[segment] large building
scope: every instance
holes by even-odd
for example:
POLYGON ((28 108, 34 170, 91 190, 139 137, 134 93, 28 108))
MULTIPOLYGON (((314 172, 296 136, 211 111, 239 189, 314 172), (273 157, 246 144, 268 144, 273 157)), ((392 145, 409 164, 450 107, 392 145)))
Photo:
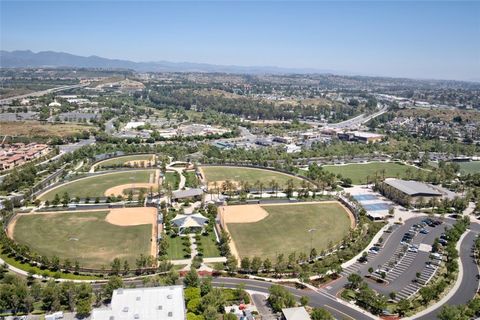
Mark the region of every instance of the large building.
POLYGON ((164 286, 162 287, 139 288, 133 289, 118 289, 113 292, 110 308, 101 309, 94 309, 92 313, 92 320, 148 320, 152 319, 173 320, 186 320, 186 313, 182 286, 164 286))
POLYGON ((384 195, 390 198, 402 198, 400 197, 393 197, 394 193, 401 194, 403 198, 408 197, 411 204, 419 203, 421 201, 427 202, 434 198, 440 198, 444 195, 432 186, 428 184, 416 181, 408 180, 404 180, 398 179, 390 178, 385 180, 382 188, 384 195))

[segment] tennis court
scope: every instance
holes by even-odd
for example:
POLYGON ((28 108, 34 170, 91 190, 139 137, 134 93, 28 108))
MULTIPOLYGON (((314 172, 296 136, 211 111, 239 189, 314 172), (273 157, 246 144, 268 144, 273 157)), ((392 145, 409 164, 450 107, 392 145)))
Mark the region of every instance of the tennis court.
POLYGON ((360 194, 358 195, 354 195, 353 197, 358 201, 373 200, 377 200, 377 197, 375 195, 367 194, 360 194))
POLYGON ((380 203, 362 204, 363 207, 368 211, 377 211, 388 210, 390 207, 390 205, 386 203, 380 202, 380 203))

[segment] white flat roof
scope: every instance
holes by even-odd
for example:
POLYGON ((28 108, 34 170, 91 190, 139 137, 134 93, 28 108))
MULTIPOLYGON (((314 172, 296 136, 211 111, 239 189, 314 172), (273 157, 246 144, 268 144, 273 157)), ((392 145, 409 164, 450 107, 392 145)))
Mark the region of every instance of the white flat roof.
POLYGON ((149 320, 153 319, 176 320, 186 320, 183 292, 183 286, 163 286, 158 287, 127 289, 118 289, 113 292, 110 308, 106 309, 94 309, 92 313, 92 320, 149 320))

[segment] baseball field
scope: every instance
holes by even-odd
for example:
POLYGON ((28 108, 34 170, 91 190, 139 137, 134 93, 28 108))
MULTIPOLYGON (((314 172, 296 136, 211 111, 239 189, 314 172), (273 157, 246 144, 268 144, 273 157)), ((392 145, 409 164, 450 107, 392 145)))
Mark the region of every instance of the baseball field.
POLYGON ((156 238, 156 232, 154 228, 156 219, 156 210, 152 208, 127 208, 98 211, 72 212, 40 213, 21 215, 9 225, 8 234, 19 243, 29 246, 33 252, 49 257, 56 256, 63 261, 67 258, 72 261, 79 260, 81 267, 98 268, 104 267, 108 269, 113 259, 117 257, 123 260, 127 260, 133 269, 136 259, 140 254, 156 256, 156 241, 150 241, 156 238))
POLYGON ((385 170, 385 178, 406 178, 406 173, 409 168, 412 172, 415 175, 420 169, 411 166, 390 162, 374 162, 373 163, 336 165, 331 165, 321 166, 325 170, 337 174, 341 174, 345 178, 351 178, 353 184, 366 184, 367 176, 369 177, 369 181, 373 180, 376 174, 379 177, 383 177, 383 170, 385 170))
POLYGON ((155 155, 151 154, 143 154, 141 155, 133 155, 118 157, 112 159, 108 159, 97 163, 94 166, 98 168, 112 166, 119 166, 123 165, 128 166, 137 166, 141 167, 142 164, 146 164, 154 161, 155 155))
POLYGON ((48 191, 38 196, 39 200, 53 200, 57 193, 61 198, 66 191, 71 198, 78 197, 82 198, 89 197, 98 197, 122 194, 124 189, 139 188, 147 188, 156 186, 159 173, 154 170, 131 170, 133 171, 109 173, 80 179, 66 183, 48 191))
POLYGON ((269 188, 269 183, 274 180, 282 187, 286 185, 288 180, 292 179, 296 185, 299 185, 302 179, 294 176, 279 172, 255 168, 238 167, 228 166, 204 166, 206 167, 201 167, 204 177, 210 186, 216 181, 220 186, 226 179, 237 183, 241 181, 247 182, 253 186, 258 180, 264 184, 264 188, 269 188))
POLYGON ((318 251, 327 248, 329 243, 339 243, 354 225, 353 217, 340 203, 333 201, 329 202, 297 203, 289 204, 224 206, 220 208, 220 213, 232 239, 231 245, 232 253, 238 257, 258 257, 274 259, 280 253, 287 255, 293 252, 299 253, 304 252, 308 254, 312 246, 318 251))

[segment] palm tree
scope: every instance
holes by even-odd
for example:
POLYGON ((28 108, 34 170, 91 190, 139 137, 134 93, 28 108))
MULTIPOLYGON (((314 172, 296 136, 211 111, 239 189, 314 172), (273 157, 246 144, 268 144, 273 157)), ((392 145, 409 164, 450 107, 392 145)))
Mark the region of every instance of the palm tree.
POLYGON ((263 182, 261 180, 259 183, 260 195, 260 197, 263 198, 263 190, 265 186, 263 182))

